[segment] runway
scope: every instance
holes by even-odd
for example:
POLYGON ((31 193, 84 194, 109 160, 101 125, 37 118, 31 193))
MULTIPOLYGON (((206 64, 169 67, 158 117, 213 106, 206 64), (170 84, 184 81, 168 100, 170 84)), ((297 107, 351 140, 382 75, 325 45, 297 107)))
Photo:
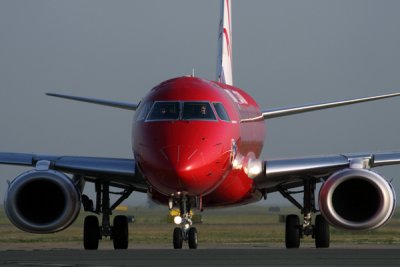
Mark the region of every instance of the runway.
POLYGON ((134 249, 122 251, 107 250, 89 251, 69 249, 64 250, 36 250, 0 251, 0 266, 7 266, 119 266, 231 266, 400 266, 400 248, 370 249, 301 249, 291 250, 272 248, 255 248, 253 249, 206 249, 190 250, 186 249, 182 250, 164 249, 134 249))

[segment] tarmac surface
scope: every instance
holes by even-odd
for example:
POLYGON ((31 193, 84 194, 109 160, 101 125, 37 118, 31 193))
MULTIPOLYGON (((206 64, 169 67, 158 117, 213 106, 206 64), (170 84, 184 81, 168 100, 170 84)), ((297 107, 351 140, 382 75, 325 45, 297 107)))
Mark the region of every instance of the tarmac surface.
POLYGON ((0 251, 0 266, 100 266, 205 266, 400 266, 400 247, 395 247, 374 249, 370 248, 360 248, 356 249, 348 248, 315 249, 309 248, 289 250, 278 248, 267 248, 258 247, 250 249, 242 249, 238 248, 224 249, 211 248, 194 250, 184 249, 180 250, 166 249, 149 249, 109 250, 87 251, 75 249, 26 250, 12 250, 0 251))

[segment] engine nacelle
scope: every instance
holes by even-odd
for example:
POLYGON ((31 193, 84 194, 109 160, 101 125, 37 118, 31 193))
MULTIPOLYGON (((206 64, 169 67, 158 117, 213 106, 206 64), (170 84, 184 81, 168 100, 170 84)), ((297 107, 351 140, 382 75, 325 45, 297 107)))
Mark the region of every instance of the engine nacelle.
POLYGON ((32 170, 21 174, 10 183, 4 203, 4 207, 9 220, 17 227, 24 231, 34 233, 51 233, 61 231, 73 223, 79 213, 81 204, 81 196, 80 192, 69 177, 62 173, 52 170, 42 171, 32 170))
POLYGON ((393 214, 396 203, 395 193, 391 185, 382 177, 376 173, 369 170, 361 169, 344 169, 332 174, 322 186, 319 195, 319 207, 322 214, 329 223, 336 227, 348 230, 371 230, 380 227, 390 219, 393 214))

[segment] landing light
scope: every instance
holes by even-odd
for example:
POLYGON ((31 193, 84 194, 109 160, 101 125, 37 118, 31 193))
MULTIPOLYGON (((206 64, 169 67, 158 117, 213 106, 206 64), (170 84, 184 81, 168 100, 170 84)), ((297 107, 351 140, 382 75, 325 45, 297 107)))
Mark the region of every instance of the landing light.
POLYGON ((263 164, 262 160, 258 159, 249 159, 247 165, 247 167, 245 171, 247 174, 249 178, 253 179, 259 175, 262 172, 263 168, 263 164))
POLYGON ((242 155, 238 154, 237 154, 235 158, 233 159, 232 164, 233 169, 241 169, 243 167, 243 163, 244 157, 242 155))
POLYGON ((174 223, 178 225, 180 225, 182 221, 182 217, 178 216, 175 216, 174 219, 174 223))

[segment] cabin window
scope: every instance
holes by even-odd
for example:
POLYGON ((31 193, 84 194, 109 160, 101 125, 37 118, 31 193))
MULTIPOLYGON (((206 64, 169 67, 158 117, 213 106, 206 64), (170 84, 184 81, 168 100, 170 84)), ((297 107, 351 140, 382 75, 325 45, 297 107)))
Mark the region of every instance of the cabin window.
POLYGON ((180 109, 180 103, 178 102, 155 102, 151 111, 147 118, 148 121, 161 120, 175 120, 179 119, 180 109))
POLYGON ((213 103, 213 105, 217 113, 219 118, 224 121, 230 121, 230 119, 223 105, 221 104, 223 103, 213 103))
POLYGON ((210 103, 206 102, 184 102, 183 105, 183 112, 182 119, 187 120, 216 120, 216 118, 211 106, 210 103))

